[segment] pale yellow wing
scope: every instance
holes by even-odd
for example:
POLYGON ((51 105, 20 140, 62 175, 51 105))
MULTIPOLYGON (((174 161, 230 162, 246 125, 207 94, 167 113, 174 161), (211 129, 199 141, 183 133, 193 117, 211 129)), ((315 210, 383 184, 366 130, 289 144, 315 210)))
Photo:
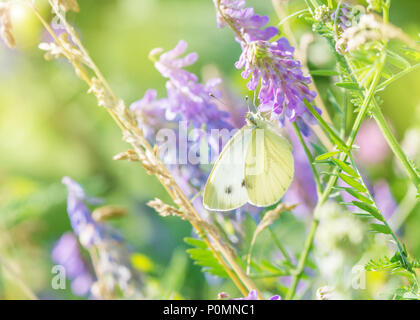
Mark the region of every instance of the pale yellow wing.
POLYGON ((292 181, 294 173, 294 163, 290 145, 288 141, 268 127, 262 129, 253 130, 250 142, 248 146, 245 167, 245 182, 249 200, 250 203, 256 206, 269 206, 278 202, 289 187, 292 181))
POLYGON ((222 211, 227 211, 235 209, 245 204, 248 199, 244 177, 244 170, 247 147, 251 136, 252 129, 245 126, 236 133, 229 141, 223 149, 212 170, 205 186, 203 200, 204 207, 209 210, 222 211))

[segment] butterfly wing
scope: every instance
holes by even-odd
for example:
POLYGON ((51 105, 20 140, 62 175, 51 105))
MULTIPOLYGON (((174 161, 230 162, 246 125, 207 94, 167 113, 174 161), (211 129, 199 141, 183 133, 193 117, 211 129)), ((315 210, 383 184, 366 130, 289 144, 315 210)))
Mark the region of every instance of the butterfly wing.
POLYGON ((248 201, 248 197, 245 185, 245 179, 244 170, 247 148, 253 130, 245 126, 236 133, 230 140, 223 149, 212 170, 205 186, 203 200, 204 207, 209 210, 223 211, 227 211, 235 209, 243 205, 248 201))
POLYGON ((253 131, 247 151, 245 166, 245 181, 250 203, 257 206, 269 206, 278 202, 289 187, 293 178, 294 170, 294 163, 290 145, 288 141, 268 127, 257 129, 253 131))

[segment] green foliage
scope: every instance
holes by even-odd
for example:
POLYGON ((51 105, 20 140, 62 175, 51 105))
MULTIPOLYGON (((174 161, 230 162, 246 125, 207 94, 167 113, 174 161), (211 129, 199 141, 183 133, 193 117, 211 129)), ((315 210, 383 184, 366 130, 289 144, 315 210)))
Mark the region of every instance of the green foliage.
POLYGON ((201 240, 187 237, 183 240, 188 244, 194 247, 194 248, 186 250, 187 252, 194 261, 195 264, 202 267, 202 271, 210 274, 216 276, 223 278, 229 278, 229 277, 224 268, 220 264, 216 258, 215 258, 205 242, 201 240))

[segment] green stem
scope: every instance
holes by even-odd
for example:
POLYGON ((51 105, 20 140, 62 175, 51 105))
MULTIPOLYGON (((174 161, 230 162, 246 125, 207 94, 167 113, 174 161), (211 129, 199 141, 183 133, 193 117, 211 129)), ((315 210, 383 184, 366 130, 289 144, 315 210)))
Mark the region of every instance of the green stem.
POLYGON ((293 126, 297 135, 298 138, 305 152, 307 157, 315 179, 317 193, 318 197, 321 195, 322 189, 321 181, 318 173, 315 167, 313 157, 305 141, 296 123, 297 122, 293 122, 293 126))
POLYGON ((283 255, 287 262, 292 265, 293 263, 288 253, 281 243, 278 239, 271 227, 268 227, 269 231, 274 242, 283 255))
POLYGON ((308 101, 304 100, 305 105, 312 114, 318 121, 321 126, 321 127, 329 136, 332 141, 338 146, 340 150, 347 152, 348 150, 345 143, 333 129, 331 129, 330 125, 324 120, 314 108, 308 101))
MULTIPOLYGON (((315 217, 312 222, 308 235, 305 242, 303 251, 299 260, 298 266, 294 276, 292 284, 288 291, 286 298, 288 300, 293 299, 295 294, 297 285, 300 279, 302 273, 306 264, 307 257, 311 249, 316 232, 319 222, 318 218, 315 217)), ((315 216, 318 207, 319 208, 318 204, 316 209, 315 207, 315 216)))
POLYGON ((328 0, 328 6, 331 10, 333 8, 333 4, 332 0, 328 0))
POLYGON ((386 0, 388 1, 385 1, 382 8, 383 8, 383 19, 384 23, 388 23, 389 21, 389 12, 391 0, 386 0))
POLYGON ((403 151, 400 145, 393 134, 379 106, 375 103, 372 107, 371 111, 373 116, 382 132, 390 147, 394 154, 398 159, 407 172, 414 185, 415 185, 418 191, 420 191, 420 177, 411 161, 407 157, 403 151))
POLYGON ((417 64, 410 66, 412 67, 407 68, 393 76, 387 80, 383 81, 380 85, 379 84, 376 91, 378 92, 382 90, 388 86, 395 81, 399 79, 409 73, 419 68, 420 67, 420 63, 417 63, 417 64))
POLYGON ((287 16, 280 21, 280 22, 276 25, 280 27, 281 26, 287 21, 292 18, 301 14, 305 12, 309 12, 309 8, 305 9, 295 12, 292 14, 287 16))

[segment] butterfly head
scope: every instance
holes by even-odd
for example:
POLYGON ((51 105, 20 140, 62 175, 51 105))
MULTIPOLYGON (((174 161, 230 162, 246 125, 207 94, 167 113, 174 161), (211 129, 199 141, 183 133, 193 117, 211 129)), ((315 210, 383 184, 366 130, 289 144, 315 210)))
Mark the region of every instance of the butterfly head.
POLYGON ((261 115, 260 113, 256 113, 248 112, 246 115, 246 121, 249 126, 254 126, 260 128, 264 126, 264 120, 261 115))

